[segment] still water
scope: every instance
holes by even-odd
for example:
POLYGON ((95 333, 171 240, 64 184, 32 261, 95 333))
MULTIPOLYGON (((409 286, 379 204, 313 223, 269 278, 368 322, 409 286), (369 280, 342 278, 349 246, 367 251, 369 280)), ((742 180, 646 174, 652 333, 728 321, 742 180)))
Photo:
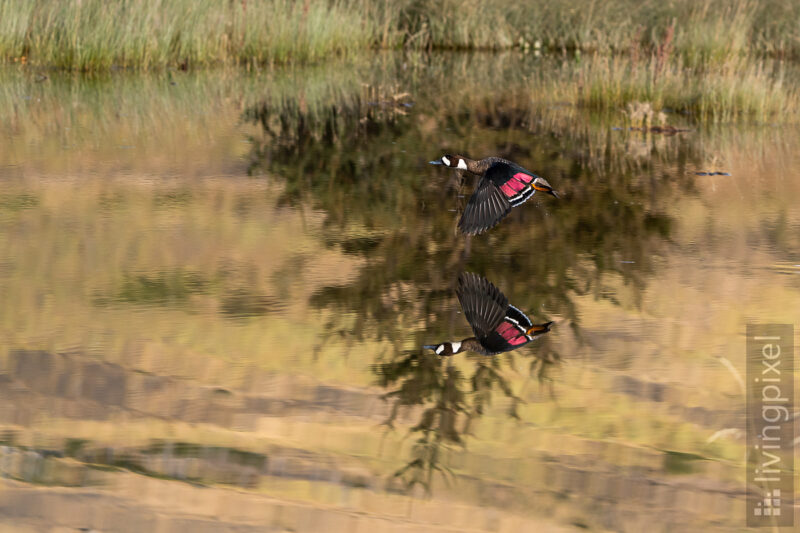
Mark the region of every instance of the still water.
POLYGON ((799 129, 768 124, 702 126, 679 114, 667 114, 667 124, 690 130, 672 135, 632 131, 625 111, 597 116, 568 105, 541 83, 556 66, 511 55, 389 55, 353 62, 257 73, 218 72, 81 76, 5 68, 0 73, 0 522, 9 530, 194 531, 671 531, 744 529, 744 329, 749 322, 796 323, 800 306, 799 129), (489 358, 465 353, 442 360, 420 346, 472 335, 454 293, 460 272, 475 272, 492 282, 535 322, 554 321, 553 331, 517 351, 489 358), (561 201, 538 194, 486 234, 464 239, 455 225, 476 180, 426 163, 445 153, 507 157, 544 176, 561 194, 561 201))

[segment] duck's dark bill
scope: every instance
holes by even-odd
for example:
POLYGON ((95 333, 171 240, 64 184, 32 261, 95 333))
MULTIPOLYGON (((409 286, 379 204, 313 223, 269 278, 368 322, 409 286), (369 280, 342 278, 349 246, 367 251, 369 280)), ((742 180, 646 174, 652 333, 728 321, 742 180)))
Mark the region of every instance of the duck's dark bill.
POLYGON ((425 345, 421 348, 425 349, 429 349, 434 350, 437 348, 437 345, 425 345))
POLYGON ((429 164, 436 165, 443 165, 444 163, 440 160, 433 160, 435 161, 430 161, 429 164))

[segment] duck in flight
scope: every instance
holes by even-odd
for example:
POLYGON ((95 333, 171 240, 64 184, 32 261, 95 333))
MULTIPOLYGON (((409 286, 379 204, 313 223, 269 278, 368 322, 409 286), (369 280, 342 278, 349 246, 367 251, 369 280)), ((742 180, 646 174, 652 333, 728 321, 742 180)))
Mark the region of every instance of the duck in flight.
POLYGON ((530 198, 538 190, 558 198, 558 194, 545 179, 508 160, 496 157, 490 157, 479 160, 472 160, 462 156, 446 154, 439 160, 429 161, 434 165, 442 165, 456 169, 465 170, 481 177, 476 189, 470 198, 458 224, 459 229, 466 235, 474 235, 484 232, 497 224, 515 207, 520 205, 530 198))
POLYGON ((476 336, 457 341, 423 346, 424 349, 430 349, 440 356, 448 356, 468 350, 484 355, 493 355, 514 350, 532 341, 536 338, 550 331, 553 321, 536 325, 521 311, 509 303, 505 295, 496 287, 484 278, 472 273, 463 273, 459 275, 456 293, 466 318, 476 336))

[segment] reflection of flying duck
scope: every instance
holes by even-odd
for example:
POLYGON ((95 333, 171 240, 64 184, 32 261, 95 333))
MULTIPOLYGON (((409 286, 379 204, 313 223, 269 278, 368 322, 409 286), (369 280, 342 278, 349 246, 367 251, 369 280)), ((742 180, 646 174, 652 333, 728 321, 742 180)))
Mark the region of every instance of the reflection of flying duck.
POLYGON ((445 342, 435 345, 426 345, 422 348, 431 349, 438 355, 447 356, 469 350, 484 355, 493 355, 517 349, 550 330, 552 322, 536 325, 523 313, 509 303, 505 295, 491 283, 480 276, 470 273, 461 273, 458 279, 457 295, 467 320, 476 335, 456 342, 445 342))
POLYGON ((557 194, 546 180, 510 161, 501 158, 491 157, 476 161, 461 156, 445 155, 439 160, 431 161, 430 164, 447 166, 451 168, 465 170, 481 177, 476 189, 470 198, 458 225, 459 229, 467 235, 479 234, 494 226, 510 212, 511 208, 522 204, 537 191, 542 191, 558 198, 557 194))

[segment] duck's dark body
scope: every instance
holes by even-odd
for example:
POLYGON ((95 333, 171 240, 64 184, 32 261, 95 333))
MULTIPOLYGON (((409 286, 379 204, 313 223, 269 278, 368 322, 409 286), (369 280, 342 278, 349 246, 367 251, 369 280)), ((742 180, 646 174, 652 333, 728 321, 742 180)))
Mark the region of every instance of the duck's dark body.
POLYGON ((458 342, 445 342, 438 345, 425 346, 440 355, 450 355, 468 350, 484 355, 494 355, 514 350, 532 341, 537 337, 549 331, 552 322, 536 325, 521 311, 509 303, 504 294, 486 279, 471 273, 462 273, 458 280, 457 295, 465 316, 476 335, 458 342))
POLYGON ((438 161, 431 161, 432 164, 441 164, 449 167, 468 171, 481 177, 476 189, 470 198, 458 225, 459 229, 467 235, 479 234, 499 223, 512 209, 528 200, 537 190, 546 192, 558 198, 557 194, 547 181, 513 162, 497 157, 491 157, 480 160, 472 160, 459 156, 445 155, 438 161))

